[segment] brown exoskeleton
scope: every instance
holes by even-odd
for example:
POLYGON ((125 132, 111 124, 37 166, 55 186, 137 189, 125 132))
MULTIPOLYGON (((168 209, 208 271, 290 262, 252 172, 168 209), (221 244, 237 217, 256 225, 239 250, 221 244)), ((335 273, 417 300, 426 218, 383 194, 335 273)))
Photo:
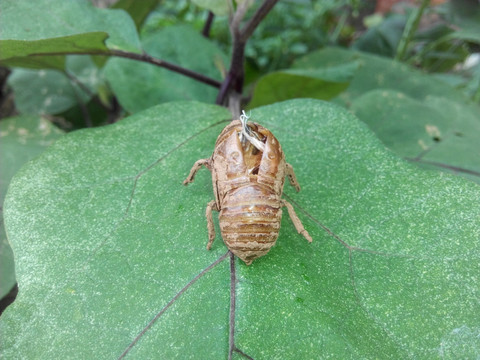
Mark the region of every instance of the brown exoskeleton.
POLYGON ((286 163, 284 154, 278 141, 269 130, 256 123, 247 123, 247 116, 242 114, 241 121, 235 120, 225 127, 217 139, 212 157, 196 161, 184 182, 184 186, 193 181, 196 173, 203 165, 211 171, 215 199, 208 203, 206 213, 209 238, 207 248, 209 250, 215 238, 212 210, 219 211, 219 222, 222 236, 228 248, 248 265, 257 258, 265 255, 276 242, 281 224, 282 206, 286 207, 297 231, 311 243, 312 239, 301 223, 291 204, 281 198, 285 177, 288 176, 290 183, 298 192, 300 188, 291 165, 286 163))

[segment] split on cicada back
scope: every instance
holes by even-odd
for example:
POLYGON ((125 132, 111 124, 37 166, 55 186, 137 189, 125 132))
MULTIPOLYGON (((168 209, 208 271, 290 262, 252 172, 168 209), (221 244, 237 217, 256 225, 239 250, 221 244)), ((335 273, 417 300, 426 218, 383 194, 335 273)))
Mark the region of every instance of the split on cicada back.
POLYGON ((258 172, 263 153, 265 150, 265 143, 268 137, 258 131, 258 126, 254 123, 248 123, 249 116, 248 116, 243 109, 240 119, 242 126, 239 136, 244 152, 244 158, 249 174, 254 175, 258 174, 258 172))

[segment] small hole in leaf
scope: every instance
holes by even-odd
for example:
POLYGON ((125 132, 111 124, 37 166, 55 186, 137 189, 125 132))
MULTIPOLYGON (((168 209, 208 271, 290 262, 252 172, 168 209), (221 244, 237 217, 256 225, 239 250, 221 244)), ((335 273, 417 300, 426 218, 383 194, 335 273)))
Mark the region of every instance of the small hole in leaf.
POLYGON ((435 142, 440 142, 441 140, 441 138, 437 136, 434 136, 433 139, 435 142))

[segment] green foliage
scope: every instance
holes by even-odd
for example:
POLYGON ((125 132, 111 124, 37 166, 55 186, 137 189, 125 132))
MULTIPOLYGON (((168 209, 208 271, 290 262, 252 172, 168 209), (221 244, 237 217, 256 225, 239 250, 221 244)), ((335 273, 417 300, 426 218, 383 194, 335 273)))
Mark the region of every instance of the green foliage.
MULTIPOLYGON (((179 0, 173 2, 169 1, 165 1, 153 11, 149 15, 140 31, 141 35, 159 30, 159 29, 173 25, 183 24, 187 23, 199 31, 201 31, 205 21, 206 15, 205 9, 199 7, 188 0, 179 0)), ((218 24, 218 19, 214 22, 218 24)), ((217 33, 215 39, 218 35, 217 33)))
POLYGON ((336 15, 344 11, 346 6, 356 3, 353 1, 346 0, 338 1, 301 1, 280 1, 273 9, 267 18, 262 22, 253 35, 251 41, 247 44, 246 51, 247 59, 258 69, 261 74, 290 67, 292 63, 296 58, 338 39, 333 39, 332 35, 337 25, 336 15))
POLYGON ((465 96, 448 86, 445 86, 444 82, 434 78, 405 64, 390 59, 369 54, 340 48, 326 48, 312 53, 298 60, 293 66, 294 68, 305 69, 313 69, 339 65, 356 61, 359 65, 358 70, 355 75, 348 88, 340 97, 343 102, 348 105, 355 98, 361 95, 367 91, 379 88, 385 88, 398 90, 418 99, 422 99, 428 95, 442 96, 453 100, 466 101, 465 96))
MULTIPOLYGON (((314 240, 310 245, 299 235, 286 215, 283 220, 280 237, 272 252, 248 266, 237 261, 236 345, 253 358, 271 358, 280 353, 286 358, 374 358, 433 358, 449 352, 464 358, 475 356, 480 309, 473 290, 478 285, 478 242, 479 186, 459 178, 421 170, 404 162, 385 149, 365 125, 337 106, 313 100, 295 100, 253 110, 252 116, 276 134, 303 188, 298 194, 288 187, 285 194, 290 198, 314 240)), ((207 234, 204 208, 213 195, 208 171, 202 171, 192 186, 181 186, 194 160, 210 155, 216 137, 230 117, 224 108, 192 102, 156 106, 108 127, 72 133, 64 137, 18 173, 11 186, 5 206, 10 239, 17 257, 17 273, 20 290, 18 298, 0 319, 3 355, 7 358, 16 357, 39 358, 118 357, 136 335, 192 279, 227 251, 219 237, 210 252, 205 249, 207 234)), ((223 261, 181 294, 139 341, 130 354, 136 358, 162 357, 226 358, 228 343, 229 265, 223 261)))
MULTIPOLYGON (((454 1, 438 6, 427 7, 429 1, 422 1, 419 7, 404 5, 403 12, 388 15, 381 21, 370 28, 355 41, 352 47, 359 50, 390 57, 406 61, 430 72, 458 72, 457 68, 463 62, 472 51, 477 51, 480 43, 480 6, 473 1, 454 1), (421 14, 426 15, 422 22, 421 14)), ((472 95, 467 90, 467 94, 472 95)))
MULTIPOLYGON (((342 28, 343 22, 338 23, 336 17, 343 13, 348 6, 355 8, 362 6, 360 2, 353 0, 334 1, 330 0, 313 1, 305 0, 286 0, 278 2, 269 14, 259 26, 246 46, 246 59, 249 64, 247 78, 253 77, 273 71, 289 67, 296 58, 331 42, 336 42, 351 35, 351 31, 346 27, 342 28), (342 29, 342 37, 338 34, 342 29)), ((167 2, 154 12, 146 26, 147 30, 169 25, 186 22, 191 23, 199 31, 203 23, 204 15, 186 1, 167 2)), ((212 28, 212 36, 227 53, 230 49, 230 37, 227 19, 225 16, 217 16, 212 28)), ((210 0, 193 1, 203 8, 212 9, 223 1, 210 0), (214 4, 214 7, 207 6, 206 3, 214 4)), ((225 5, 220 5, 216 14, 226 14, 225 5)), ((250 12, 254 11, 260 2, 252 2, 250 12)))

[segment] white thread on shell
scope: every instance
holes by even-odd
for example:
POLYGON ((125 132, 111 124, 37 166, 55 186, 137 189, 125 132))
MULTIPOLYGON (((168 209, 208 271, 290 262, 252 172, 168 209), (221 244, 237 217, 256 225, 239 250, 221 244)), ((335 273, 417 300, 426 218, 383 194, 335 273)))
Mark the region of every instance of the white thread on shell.
POLYGON ((259 150, 263 152, 265 149, 265 144, 253 136, 251 135, 251 131, 249 127, 247 126, 247 122, 250 117, 251 116, 246 115, 245 111, 243 109, 242 111, 242 115, 240 115, 240 120, 242 125, 242 129, 239 135, 242 142, 242 144, 245 140, 247 140, 254 146, 259 150))

